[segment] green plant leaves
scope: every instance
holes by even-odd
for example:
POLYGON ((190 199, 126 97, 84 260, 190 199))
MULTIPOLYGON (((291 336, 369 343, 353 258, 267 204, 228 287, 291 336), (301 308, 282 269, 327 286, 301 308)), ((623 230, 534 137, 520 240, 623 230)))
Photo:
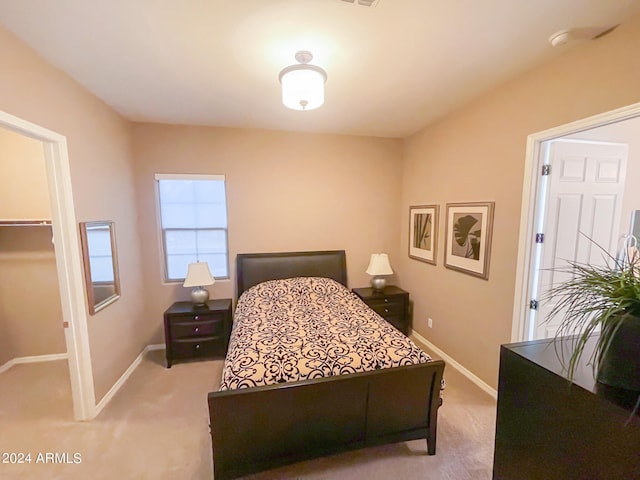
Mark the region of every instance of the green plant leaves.
POLYGON ((627 316, 640 316, 640 265, 637 259, 632 262, 619 262, 593 241, 604 252, 611 266, 591 265, 568 261, 567 266, 554 270, 568 274, 568 279, 554 286, 543 296, 543 300, 556 302, 547 316, 547 320, 557 316, 561 319, 556 338, 572 336, 572 350, 567 363, 561 358, 566 369, 568 379, 572 381, 578 363, 583 353, 590 336, 600 331, 594 351, 589 360, 595 372, 608 349, 612 337, 627 316))

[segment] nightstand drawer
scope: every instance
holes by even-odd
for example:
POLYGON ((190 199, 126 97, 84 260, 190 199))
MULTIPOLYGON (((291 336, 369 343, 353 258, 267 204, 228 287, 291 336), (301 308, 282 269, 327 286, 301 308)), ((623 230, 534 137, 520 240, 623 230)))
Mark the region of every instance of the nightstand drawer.
POLYGON ((214 318, 213 320, 205 321, 186 321, 174 322, 172 326, 172 335, 174 339, 201 336, 219 336, 223 334, 224 328, 224 322, 222 318, 214 318))
POLYGON ((411 326, 410 303, 409 293, 396 286, 386 286, 383 291, 376 291, 369 287, 363 288, 356 288, 352 290, 366 305, 404 334, 408 335, 411 326))
POLYGON ((384 317, 386 321, 392 325, 397 329, 406 335, 408 334, 408 330, 404 316, 387 316, 389 317, 384 317))
POLYGON ((176 302, 164 312, 164 322, 167 368, 170 368, 174 360, 180 360, 214 358, 225 358, 232 327, 232 299, 216 299, 207 301, 206 306, 194 306, 192 302, 176 302))
POLYGON ((404 303, 405 295, 385 295, 383 296, 377 296, 373 298, 369 298, 366 300, 368 304, 385 304, 400 303, 400 304, 404 303))
POLYGON ((204 313, 193 314, 185 315, 174 315, 169 318, 171 325, 175 327, 175 326, 186 323, 201 322, 219 321, 223 321, 224 317, 224 313, 216 312, 206 312, 204 313))
POLYGON ((405 307, 403 299, 394 299, 393 302, 386 303, 382 303, 377 300, 375 301, 367 301, 366 303, 377 313, 382 316, 393 315, 403 315, 405 312, 405 307))
POLYGON ((209 337, 204 337, 201 339, 196 339, 192 338, 186 339, 176 339, 172 346, 174 357, 183 359, 186 358, 207 357, 215 355, 224 355, 225 345, 223 340, 209 337))

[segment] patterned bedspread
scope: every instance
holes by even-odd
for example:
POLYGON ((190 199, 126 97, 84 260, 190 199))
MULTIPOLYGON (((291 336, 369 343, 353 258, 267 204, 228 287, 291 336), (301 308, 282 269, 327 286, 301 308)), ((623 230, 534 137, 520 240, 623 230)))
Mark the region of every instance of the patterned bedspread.
POLYGON ((432 359, 410 340, 379 316, 344 286, 331 279, 315 277, 301 277, 264 282, 245 291, 238 302, 220 390, 229 390, 325 377, 428 362, 432 359))

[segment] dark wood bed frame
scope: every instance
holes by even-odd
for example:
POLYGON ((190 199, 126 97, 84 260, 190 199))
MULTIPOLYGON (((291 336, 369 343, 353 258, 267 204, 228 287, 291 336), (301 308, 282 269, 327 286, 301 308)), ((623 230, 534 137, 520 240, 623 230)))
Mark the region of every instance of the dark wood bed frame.
MULTIPOLYGON (((440 386, 445 363, 438 360, 423 364, 267 386, 208 393, 215 480, 231 479, 283 465, 353 449, 417 439, 427 439, 427 454, 434 455, 436 450, 437 410, 441 403, 440 386)), ((307 252, 254 254, 241 254, 237 256, 238 297, 248 288, 263 281, 301 276, 319 276, 332 278, 346 286, 346 263, 344 251, 307 252)))

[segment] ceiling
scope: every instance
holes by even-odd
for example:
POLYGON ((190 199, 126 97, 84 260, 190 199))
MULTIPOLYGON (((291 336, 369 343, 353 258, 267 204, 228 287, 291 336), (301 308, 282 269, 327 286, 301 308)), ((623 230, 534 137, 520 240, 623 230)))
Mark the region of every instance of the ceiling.
POLYGON ((640 12, 640 0, 378 0, 372 8, 337 0, 0 0, 0 23, 129 120, 151 122, 259 128, 405 138, 483 92, 587 40, 576 40, 555 48, 548 43, 549 36, 560 29, 615 26, 640 12), (282 106, 278 72, 294 62, 294 53, 303 49, 312 51, 315 63, 328 71, 325 105, 314 111, 294 111, 282 106))

